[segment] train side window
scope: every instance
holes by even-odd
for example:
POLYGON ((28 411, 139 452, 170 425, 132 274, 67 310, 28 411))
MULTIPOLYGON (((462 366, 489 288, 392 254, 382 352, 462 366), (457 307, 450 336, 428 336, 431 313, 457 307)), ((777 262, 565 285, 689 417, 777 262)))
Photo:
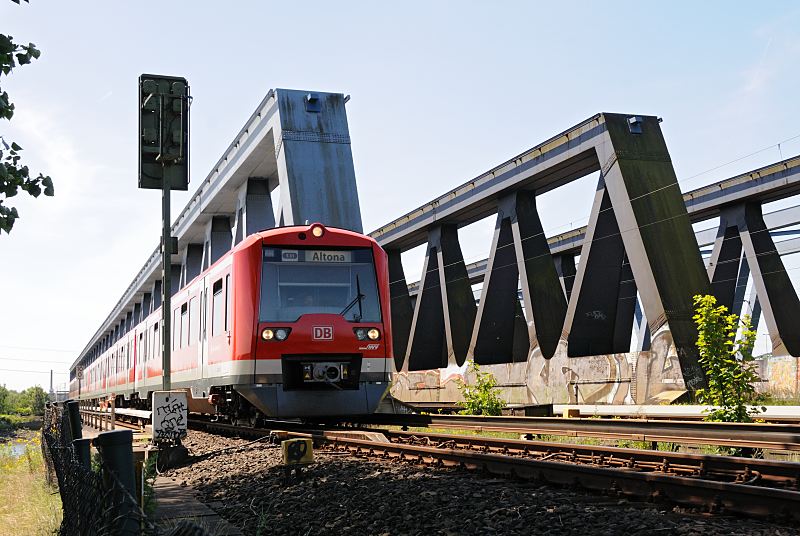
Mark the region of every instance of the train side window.
POLYGON ((231 302, 232 290, 230 284, 230 274, 227 274, 225 288, 226 286, 226 296, 225 319, 225 330, 230 331, 231 302))
POLYGON ((180 347, 188 346, 189 343, 190 319, 188 304, 183 304, 181 307, 181 336, 180 347))
POLYGON ((179 347, 180 337, 180 328, 179 324, 180 316, 180 308, 176 308, 173 312, 172 327, 172 349, 175 350, 179 347))
POLYGON ((161 349, 160 345, 161 343, 159 335, 159 325, 157 322, 153 327, 153 338, 152 336, 153 348, 152 357, 154 358, 161 355, 160 354, 161 349))
POLYGON ((221 278, 213 284, 212 311, 212 337, 221 333, 224 327, 225 307, 223 288, 223 282, 221 278))
POLYGON ((198 297, 192 297, 189 303, 189 323, 190 327, 187 341, 187 345, 194 343, 199 339, 198 334, 199 334, 200 318, 198 312, 198 297))

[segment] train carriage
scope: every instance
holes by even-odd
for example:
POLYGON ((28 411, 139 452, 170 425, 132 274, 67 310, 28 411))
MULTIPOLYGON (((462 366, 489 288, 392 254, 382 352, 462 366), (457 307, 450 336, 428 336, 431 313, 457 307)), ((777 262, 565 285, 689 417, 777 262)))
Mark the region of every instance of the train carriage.
MULTIPOLYGON (((311 417, 356 415, 374 412, 389 387, 392 357, 387 255, 372 238, 358 233, 317 224, 272 229, 252 234, 173 295, 171 307, 171 387, 190 391, 190 409, 228 415, 233 420, 255 420, 261 415, 273 417, 311 417)), ((150 393, 161 388, 161 310, 159 306, 91 362, 71 371, 70 395, 77 399, 103 399, 113 394, 119 406, 147 408, 150 393)))

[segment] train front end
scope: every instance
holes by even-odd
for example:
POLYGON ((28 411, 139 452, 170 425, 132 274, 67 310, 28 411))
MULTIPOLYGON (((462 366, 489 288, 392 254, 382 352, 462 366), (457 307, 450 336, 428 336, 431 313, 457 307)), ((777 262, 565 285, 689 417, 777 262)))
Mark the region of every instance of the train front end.
POLYGON ((258 257, 251 253, 251 260, 256 262, 258 298, 255 309, 254 384, 237 386, 237 391, 265 415, 272 417, 321 417, 372 414, 388 391, 392 364, 392 354, 387 256, 374 240, 364 235, 314 224, 310 226, 279 229, 264 233, 258 257))

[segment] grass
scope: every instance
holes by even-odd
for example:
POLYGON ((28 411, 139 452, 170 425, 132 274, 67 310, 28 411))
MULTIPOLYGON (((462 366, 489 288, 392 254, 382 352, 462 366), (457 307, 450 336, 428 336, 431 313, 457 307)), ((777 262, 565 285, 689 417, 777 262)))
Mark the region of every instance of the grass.
POLYGON ((40 420, 40 417, 30 416, 23 416, 11 414, 0 414, 0 432, 9 432, 21 428, 32 428, 36 422, 40 420))
POLYGON ((157 475, 157 464, 158 452, 150 454, 142 469, 144 482, 143 500, 142 509, 147 516, 154 514, 157 506, 154 487, 155 479, 157 475))
POLYGON ((49 486, 45 479, 45 471, 40 443, 40 436, 32 433, 28 439, 17 438, 16 442, 24 447, 24 452, 19 455, 12 454, 11 443, 0 444, 0 534, 43 535, 56 533, 59 527, 62 515, 60 498, 57 490, 49 486))

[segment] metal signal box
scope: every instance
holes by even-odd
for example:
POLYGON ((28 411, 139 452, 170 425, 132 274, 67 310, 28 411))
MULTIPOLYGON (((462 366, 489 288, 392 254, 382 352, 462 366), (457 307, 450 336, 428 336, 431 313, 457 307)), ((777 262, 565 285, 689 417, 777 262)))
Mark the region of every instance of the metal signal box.
POLYGON ((313 440, 305 438, 288 439, 281 442, 283 461, 284 465, 301 465, 310 464, 314 462, 313 449, 313 440))
POLYGON ((162 189, 165 183, 173 190, 188 190, 189 174, 189 109, 190 97, 188 81, 184 78, 168 76, 144 74, 139 77, 139 130, 138 134, 139 172, 139 188, 154 189, 162 189))

